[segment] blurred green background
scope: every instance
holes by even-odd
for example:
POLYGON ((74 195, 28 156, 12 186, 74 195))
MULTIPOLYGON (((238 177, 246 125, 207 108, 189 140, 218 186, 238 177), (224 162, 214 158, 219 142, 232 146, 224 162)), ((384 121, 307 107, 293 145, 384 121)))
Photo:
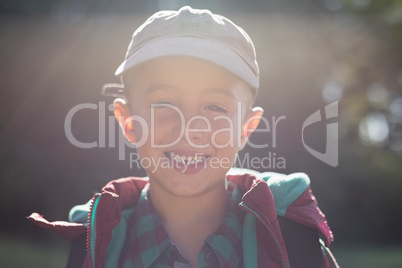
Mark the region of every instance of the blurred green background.
POLYGON ((283 173, 302 172, 309 174, 314 192, 335 236, 332 249, 342 267, 402 267, 402 94, 402 1, 372 0, 272 0, 168 1, 92 0, 82 1, 18 0, 0 0, 0 74, 1 78, 0 133, 1 168, 0 187, 0 266, 12 268, 25 267, 63 267, 67 258, 69 244, 28 222, 25 217, 34 211, 44 214, 48 220, 67 220, 68 211, 74 205, 84 203, 109 180, 125 176, 143 176, 143 171, 130 168, 128 157, 131 150, 126 150, 126 160, 118 160, 119 151, 108 139, 114 136, 116 145, 118 141, 118 128, 108 119, 113 114, 108 110, 100 117, 100 109, 87 109, 74 114, 71 130, 77 139, 83 142, 99 141, 99 131, 107 140, 104 148, 78 149, 67 140, 64 128, 65 117, 73 107, 82 103, 110 104, 113 100, 99 95, 103 83, 120 81, 112 75, 123 58, 132 33, 148 16, 161 9, 174 9, 187 4, 199 8, 207 8, 228 17, 246 30, 254 41, 261 70, 261 89, 256 104, 264 108, 267 121, 285 116, 276 129, 276 144, 272 133, 256 133, 252 139, 255 144, 269 143, 268 149, 247 148, 242 154, 249 153, 251 157, 264 157, 270 153, 285 160, 285 166, 272 165, 270 170, 283 173), (339 123, 339 163, 335 168, 313 157, 305 148, 303 141, 312 149, 325 153, 326 123, 339 123), (339 117, 319 122, 306 128, 302 141, 303 122, 318 109, 324 118, 324 106, 339 100, 339 117), (98 129, 104 123, 107 130, 98 129))

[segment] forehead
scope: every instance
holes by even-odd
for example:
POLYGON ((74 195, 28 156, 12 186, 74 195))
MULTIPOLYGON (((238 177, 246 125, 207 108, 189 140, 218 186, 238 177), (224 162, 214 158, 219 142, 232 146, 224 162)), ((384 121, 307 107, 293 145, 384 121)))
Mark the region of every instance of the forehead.
POLYGON ((231 95, 239 99, 244 100, 252 97, 252 91, 246 83, 228 71, 212 63, 203 60, 190 57, 178 56, 170 56, 151 60, 137 66, 124 77, 125 86, 129 96, 134 95, 138 97, 145 94, 157 92, 161 90, 166 91, 177 91, 187 95, 199 92, 206 94, 220 94, 229 96, 231 95))

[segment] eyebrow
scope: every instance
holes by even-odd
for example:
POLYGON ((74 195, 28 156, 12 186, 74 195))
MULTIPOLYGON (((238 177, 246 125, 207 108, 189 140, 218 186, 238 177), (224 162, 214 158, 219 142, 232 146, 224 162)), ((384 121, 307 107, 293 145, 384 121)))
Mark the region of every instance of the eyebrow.
POLYGON ((177 89, 176 88, 168 85, 165 85, 161 84, 163 85, 158 85, 152 86, 146 89, 144 93, 144 95, 148 95, 154 92, 159 91, 165 91, 173 89, 177 89))
POLYGON ((224 95, 233 99, 236 100, 236 99, 232 92, 221 88, 211 88, 207 90, 207 92, 216 93, 224 95))

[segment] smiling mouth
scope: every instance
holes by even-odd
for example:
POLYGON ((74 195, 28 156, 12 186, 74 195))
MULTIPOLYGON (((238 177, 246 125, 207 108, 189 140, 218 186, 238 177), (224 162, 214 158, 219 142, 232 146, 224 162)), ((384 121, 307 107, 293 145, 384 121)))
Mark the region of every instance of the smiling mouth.
POLYGON ((200 163, 205 161, 209 159, 210 157, 210 156, 202 154, 196 154, 192 156, 188 156, 177 154, 173 152, 166 152, 167 156, 175 161, 176 161, 185 165, 191 165, 200 163))

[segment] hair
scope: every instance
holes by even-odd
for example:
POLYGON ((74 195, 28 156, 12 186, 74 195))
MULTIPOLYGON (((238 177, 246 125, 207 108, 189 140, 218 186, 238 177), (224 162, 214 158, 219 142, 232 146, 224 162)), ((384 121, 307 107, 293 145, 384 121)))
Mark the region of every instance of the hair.
POLYGON ((132 79, 129 78, 133 76, 128 75, 130 72, 121 77, 121 81, 124 87, 123 93, 124 97, 124 101, 125 99, 126 103, 129 103, 130 101, 130 89, 133 88, 133 84, 132 79))

